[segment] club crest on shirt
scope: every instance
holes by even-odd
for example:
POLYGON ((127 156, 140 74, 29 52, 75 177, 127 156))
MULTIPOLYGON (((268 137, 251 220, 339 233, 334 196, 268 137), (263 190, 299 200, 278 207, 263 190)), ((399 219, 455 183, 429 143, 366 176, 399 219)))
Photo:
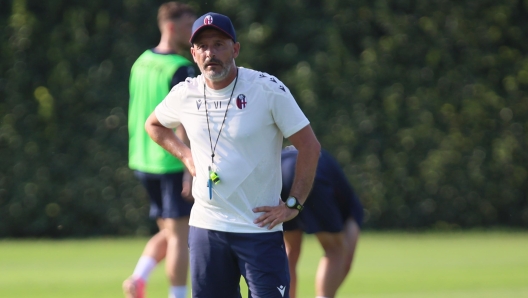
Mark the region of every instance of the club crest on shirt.
POLYGON ((246 96, 244 94, 240 94, 237 96, 236 103, 238 109, 242 109, 246 108, 248 101, 247 103, 246 96))
POLYGON ((197 99, 196 102, 197 110, 201 110, 200 109, 202 103, 202 99, 197 99))

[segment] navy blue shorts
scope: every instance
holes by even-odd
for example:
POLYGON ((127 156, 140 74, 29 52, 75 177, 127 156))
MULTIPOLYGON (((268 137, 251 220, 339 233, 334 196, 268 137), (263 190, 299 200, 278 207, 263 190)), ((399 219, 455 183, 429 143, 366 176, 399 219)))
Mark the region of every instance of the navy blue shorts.
POLYGON ((298 216, 291 220, 283 223, 283 230, 288 231, 300 229, 309 234, 321 232, 337 233, 343 231, 345 222, 349 218, 353 218, 361 227, 361 222, 357 220, 362 218, 362 205, 355 193, 352 198, 342 201, 335 197, 335 190, 334 186, 316 181, 304 205, 304 209, 298 216))
POLYGON ((240 276, 244 277, 248 286, 248 298, 288 298, 290 278, 287 259, 282 232, 258 233, 230 233, 203 229, 191 226, 189 236, 190 262, 190 268, 192 288, 192 297, 209 298, 213 297, 232 298, 241 298, 239 286, 240 276))
POLYGON ((337 204, 333 203, 333 198, 334 190, 332 186, 322 184, 312 190, 304 205, 303 211, 295 218, 287 222, 283 223, 283 227, 284 231, 300 229, 309 234, 324 232, 337 233, 343 230, 345 221, 351 214, 343 214, 343 210, 340 210, 337 204))
MULTIPOLYGON (((307 233, 311 234, 321 232, 337 233, 343 231, 345 222, 352 217, 361 228, 363 217, 363 207, 358 197, 349 182, 339 163, 332 157, 328 151, 322 150, 320 156, 312 189, 307 199, 304 204, 305 207, 296 218, 283 224, 283 230, 286 231, 300 229, 307 233)), ((284 201, 289 196, 295 175, 296 162, 298 151, 287 146, 281 153, 282 182, 281 197, 284 201)))
POLYGON ((137 171, 133 172, 145 188, 150 197, 150 210, 149 214, 151 218, 179 218, 189 216, 192 207, 192 203, 182 198, 181 194, 183 173, 153 174, 137 171))

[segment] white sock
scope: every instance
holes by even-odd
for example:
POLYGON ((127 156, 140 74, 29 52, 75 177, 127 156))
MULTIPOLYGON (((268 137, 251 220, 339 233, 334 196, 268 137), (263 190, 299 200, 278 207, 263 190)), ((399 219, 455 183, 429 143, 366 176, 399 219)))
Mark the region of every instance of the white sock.
POLYGON ((187 286, 171 286, 170 289, 169 298, 186 298, 187 286))
POLYGON ((157 264, 156 260, 154 258, 147 256, 141 256, 134 270, 133 275, 142 279, 145 281, 147 281, 151 272, 155 267, 157 264))

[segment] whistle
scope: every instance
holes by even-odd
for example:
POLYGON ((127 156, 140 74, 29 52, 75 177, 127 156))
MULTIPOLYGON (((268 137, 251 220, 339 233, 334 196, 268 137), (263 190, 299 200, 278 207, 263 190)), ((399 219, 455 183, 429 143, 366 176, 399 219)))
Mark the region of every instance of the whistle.
POLYGON ((213 171, 210 172, 210 177, 211 181, 215 183, 216 184, 218 184, 220 181, 220 179, 217 173, 213 171))

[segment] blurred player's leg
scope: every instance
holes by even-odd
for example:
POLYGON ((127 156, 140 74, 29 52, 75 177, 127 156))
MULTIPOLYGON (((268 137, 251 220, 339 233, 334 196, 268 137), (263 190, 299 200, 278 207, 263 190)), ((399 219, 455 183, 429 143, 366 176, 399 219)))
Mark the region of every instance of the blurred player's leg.
POLYGON ((344 280, 350 270, 356 243, 359 235, 359 229, 354 220, 348 220, 345 225, 344 231, 337 233, 331 233, 325 232, 315 233, 326 254, 320 260, 316 275, 316 293, 318 297, 326 297, 330 298, 335 297, 337 290, 344 280))
POLYGON ((351 268, 356 248, 357 244, 360 234, 360 228, 356 221, 350 218, 349 218, 345 224, 345 240, 349 248, 347 251, 345 262, 347 265, 345 276, 348 274, 351 268))
POLYGON ((284 238, 288 260, 290 276, 290 298, 296 298, 297 279, 296 268, 301 251, 302 239, 303 234, 302 230, 292 230, 290 231, 284 231, 284 238))
POLYGON ((162 225, 162 221, 161 219, 157 221, 160 228, 160 232, 156 233, 147 243, 131 277, 123 282, 123 288, 126 298, 141 298, 145 297, 145 287, 151 272, 155 267, 165 256, 167 246, 166 233, 162 225))
POLYGON ((188 244, 187 242, 189 229, 188 222, 190 217, 183 217, 176 219, 165 219, 164 222, 167 239, 167 251, 165 260, 166 262, 166 273, 171 285, 169 297, 174 298, 186 297, 187 285, 187 275, 189 263, 188 244))
POLYGON ((346 255, 346 250, 348 249, 343 232, 335 233, 322 232, 318 233, 315 233, 324 251, 324 255, 320 260, 316 275, 316 295, 320 297, 334 297, 338 288, 344 279, 346 265, 343 263, 346 255))
POLYGON ((123 288, 125 295, 126 298, 144 298, 145 296, 145 282, 141 279, 132 276, 123 282, 123 288))

